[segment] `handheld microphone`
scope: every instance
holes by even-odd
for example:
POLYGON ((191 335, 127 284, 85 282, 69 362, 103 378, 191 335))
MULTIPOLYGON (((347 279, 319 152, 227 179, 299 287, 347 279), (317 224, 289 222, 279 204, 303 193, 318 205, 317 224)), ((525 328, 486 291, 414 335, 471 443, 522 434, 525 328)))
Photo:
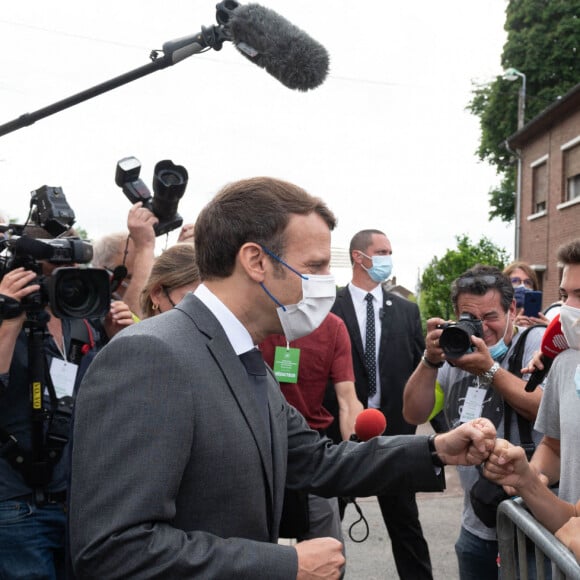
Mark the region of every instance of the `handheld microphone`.
POLYGON ((329 66, 329 54, 323 46, 274 11, 256 4, 248 4, 236 7, 228 14, 227 30, 237 49, 248 59, 264 69, 288 88, 306 91, 317 87, 325 80, 329 66))
POLYGON ((563 333, 562 332, 559 313, 552 320, 547 327, 542 338, 540 350, 541 350, 541 361, 544 367, 542 370, 536 369, 531 375, 525 387, 525 392, 533 392, 538 385, 542 382, 550 369, 554 358, 561 352, 569 348, 569 346, 563 333))
POLYGON ((373 438, 382 434, 386 428, 386 418, 380 410, 372 408, 368 408, 360 412, 357 416, 355 420, 354 430, 355 432, 350 438, 351 441, 365 442, 373 438))

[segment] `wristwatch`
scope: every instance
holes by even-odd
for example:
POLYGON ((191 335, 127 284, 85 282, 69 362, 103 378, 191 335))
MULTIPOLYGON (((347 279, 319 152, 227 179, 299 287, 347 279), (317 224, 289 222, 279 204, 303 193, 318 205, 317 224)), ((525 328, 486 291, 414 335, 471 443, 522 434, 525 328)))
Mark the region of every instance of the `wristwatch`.
POLYGON ((480 380, 486 384, 491 384, 497 371, 501 368, 499 362, 494 362, 492 366, 488 370, 483 373, 479 375, 480 380))
POLYGON ((444 467, 445 463, 441 459, 438 454, 435 447, 435 440, 436 434, 433 434, 428 437, 428 446, 430 453, 432 462, 434 466, 439 467, 444 467))
POLYGON ((434 369, 438 369, 442 367, 445 361, 440 361, 436 363, 431 362, 427 357, 427 351, 426 348, 421 359, 421 361, 427 368, 434 369))

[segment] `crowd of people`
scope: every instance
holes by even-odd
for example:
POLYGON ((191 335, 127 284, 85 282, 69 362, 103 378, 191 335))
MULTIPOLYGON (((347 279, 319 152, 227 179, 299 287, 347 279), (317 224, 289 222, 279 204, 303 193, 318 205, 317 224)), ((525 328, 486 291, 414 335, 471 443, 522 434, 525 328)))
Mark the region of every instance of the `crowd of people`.
MULTIPOLYGON (((325 202, 291 183, 271 178, 252 178, 228 184, 207 204, 194 223, 183 226, 178 242, 155 255, 155 214, 137 202, 129 211, 126 231, 105 236, 94 243, 92 266, 108 271, 113 295, 108 314, 97 319, 57 318, 47 303, 36 309, 21 306, 38 293, 37 272, 19 266, 3 274, 0 288, 0 578, 341 578, 347 570, 341 522, 347 497, 377 496, 400 578, 433 578, 431 556, 420 522, 415 492, 445 489, 445 465, 458 465, 466 503, 455 548, 461 580, 498 578, 495 506, 481 505, 480 488, 498 482, 509 495, 520 494, 537 518, 580 556, 576 532, 580 528, 575 419, 580 382, 580 239, 560 248, 557 259, 563 266, 562 295, 555 312, 525 316, 518 301, 523 291, 539 289, 535 271, 521 261, 503 269, 477 264, 454 280, 450 293, 456 319, 466 321, 467 332, 440 318, 428 319, 424 336, 418 305, 385 289, 393 269, 391 240, 378 228, 355 232, 350 243, 351 282, 338 290, 330 269, 330 237, 337 220, 325 202), (545 383, 531 393, 524 389, 529 374, 543 363, 538 355, 545 327, 557 312, 569 349, 557 357, 545 383), (351 441, 357 417, 366 407, 380 410, 386 418, 386 432, 364 443, 351 441), (415 435, 416 427, 441 412, 446 427, 432 436, 415 435), (457 352, 457 331, 467 334, 468 344, 457 352), (35 338, 42 354, 40 364, 31 345, 35 338), (291 545, 278 542, 280 536, 299 540, 291 545), (41 385, 39 398, 31 397, 36 381, 41 385), (548 487, 559 482, 559 496, 548 487)), ((42 274, 50 276, 56 265, 42 260, 42 274)), ((47 231, 29 236, 51 237, 47 231)))

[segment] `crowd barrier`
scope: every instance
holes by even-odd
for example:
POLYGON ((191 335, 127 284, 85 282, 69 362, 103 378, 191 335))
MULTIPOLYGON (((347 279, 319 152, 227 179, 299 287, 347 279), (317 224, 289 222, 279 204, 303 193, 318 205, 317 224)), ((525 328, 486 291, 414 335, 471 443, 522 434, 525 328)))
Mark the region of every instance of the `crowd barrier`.
POLYGON ((544 564, 546 557, 552 564, 552 580, 561 580, 565 579, 580 580, 580 567, 573 554, 544 527, 540 524, 526 508, 520 497, 502 502, 498 510, 497 521, 497 530, 501 575, 501 580, 528 580, 533 577, 539 580, 545 580, 551 576, 546 576, 544 564), (533 548, 534 555, 531 561, 535 561, 537 573, 530 577, 529 573, 530 555, 528 553, 533 548))

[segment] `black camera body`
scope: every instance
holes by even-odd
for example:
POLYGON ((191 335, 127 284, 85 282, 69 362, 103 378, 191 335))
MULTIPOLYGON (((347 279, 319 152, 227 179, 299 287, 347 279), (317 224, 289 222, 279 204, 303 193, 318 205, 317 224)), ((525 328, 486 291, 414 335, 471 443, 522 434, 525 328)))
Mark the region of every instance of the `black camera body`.
POLYGON ((444 330, 439 339, 439 344, 447 357, 451 359, 456 359, 471 351, 471 336, 483 338, 483 325, 482 321, 468 313, 461 313, 458 321, 437 325, 444 330))
POLYGON ((119 161, 116 168, 115 181, 132 204, 140 202, 159 219, 154 229, 157 236, 167 233, 183 225, 183 219, 177 212, 178 204, 186 189, 188 180, 188 173, 184 167, 175 165, 171 160, 161 160, 155 166, 153 180, 153 196, 145 184, 139 177, 141 165, 138 159, 134 157, 126 157, 119 161))
POLYGON ((32 217, 35 223, 56 237, 67 231, 71 227, 75 220, 75 214, 68 204, 61 187, 50 187, 45 185, 31 193, 31 200, 30 205, 35 207, 32 217))
MULTIPOLYGON (((39 284, 40 288, 20 301, 20 308, 29 314, 40 313, 48 304, 56 317, 63 318, 94 318, 104 316, 109 310, 111 297, 109 277, 105 269, 95 268, 79 268, 71 265, 89 263, 92 259, 93 253, 92 246, 86 241, 73 237, 49 239, 37 239, 26 235, 26 225, 12 225, 2 228, 8 236, 0 241, 0 279, 7 273, 20 267, 36 272, 37 276, 29 285, 39 284), (49 275, 43 275, 42 261, 60 266, 49 275)), ((74 221, 74 213, 67 203, 61 188, 44 187, 32 192, 31 206, 34 208, 31 213, 34 224, 52 233, 57 231, 61 234, 69 229, 74 221)), ((4 313, 7 317, 18 314, 9 315, 0 308, 0 319, 4 313)))

